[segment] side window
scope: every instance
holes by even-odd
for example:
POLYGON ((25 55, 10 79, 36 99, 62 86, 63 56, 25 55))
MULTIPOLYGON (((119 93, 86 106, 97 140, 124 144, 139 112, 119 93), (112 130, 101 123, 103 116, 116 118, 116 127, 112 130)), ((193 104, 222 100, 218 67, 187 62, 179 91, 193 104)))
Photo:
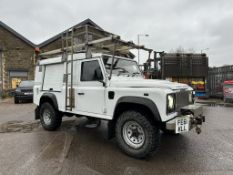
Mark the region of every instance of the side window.
POLYGON ((82 62, 81 69, 81 81, 94 81, 103 80, 103 75, 98 61, 96 60, 92 61, 90 61, 82 62))

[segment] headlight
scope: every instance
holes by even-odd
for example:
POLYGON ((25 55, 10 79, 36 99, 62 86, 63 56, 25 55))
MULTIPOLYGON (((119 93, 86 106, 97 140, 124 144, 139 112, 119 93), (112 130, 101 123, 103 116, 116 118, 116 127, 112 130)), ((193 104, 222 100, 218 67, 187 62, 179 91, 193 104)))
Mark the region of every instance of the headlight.
POLYGON ((175 94, 168 94, 167 97, 167 113, 171 113, 175 111, 175 94))

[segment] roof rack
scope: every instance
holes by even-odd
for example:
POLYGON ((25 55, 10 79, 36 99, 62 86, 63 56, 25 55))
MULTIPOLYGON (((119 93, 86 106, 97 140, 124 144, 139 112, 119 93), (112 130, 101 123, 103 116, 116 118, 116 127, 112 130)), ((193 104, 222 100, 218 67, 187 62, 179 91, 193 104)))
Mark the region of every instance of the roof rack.
POLYGON ((71 53, 73 49, 74 52, 79 52, 83 51, 83 52, 87 51, 86 47, 87 48, 91 50, 91 52, 97 52, 110 53, 114 52, 114 48, 116 53, 128 54, 130 49, 141 49, 150 52, 152 52, 152 49, 147 48, 142 45, 137 45, 130 41, 124 41, 120 39, 120 37, 115 35, 111 35, 111 36, 95 40, 80 44, 73 44, 73 46, 70 46, 54 50, 46 52, 40 54, 40 56, 44 57, 49 56, 60 54, 64 52, 71 53))

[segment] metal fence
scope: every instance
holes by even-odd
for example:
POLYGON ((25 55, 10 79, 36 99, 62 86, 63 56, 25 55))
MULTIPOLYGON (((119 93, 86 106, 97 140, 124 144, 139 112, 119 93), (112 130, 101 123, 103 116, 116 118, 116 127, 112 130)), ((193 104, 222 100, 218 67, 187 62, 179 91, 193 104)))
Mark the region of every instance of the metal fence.
POLYGON ((228 66, 218 67, 209 68, 208 77, 208 83, 209 95, 212 97, 223 97, 223 82, 226 80, 233 80, 233 65, 228 66))
POLYGON ((192 86, 196 93, 196 96, 201 97, 208 97, 206 82, 208 74, 208 57, 204 54, 179 53, 165 53, 161 58, 161 65, 162 79, 168 79, 175 82, 184 83, 189 85, 192 86))
POLYGON ((161 66, 162 72, 162 78, 167 77, 207 77, 208 71, 208 56, 207 58, 206 54, 183 54, 178 53, 174 54, 167 54, 166 52, 162 58, 162 68, 161 66))

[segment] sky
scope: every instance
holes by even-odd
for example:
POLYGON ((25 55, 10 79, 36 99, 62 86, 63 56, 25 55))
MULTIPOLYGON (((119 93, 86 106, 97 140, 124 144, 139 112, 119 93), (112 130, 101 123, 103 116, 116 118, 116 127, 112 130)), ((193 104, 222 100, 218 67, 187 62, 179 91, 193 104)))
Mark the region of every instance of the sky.
MULTIPOLYGON (((182 47, 187 52, 204 53, 208 54, 210 66, 216 66, 229 65, 233 64, 233 1, 229 0, 136 0, 95 0, 91 1, 85 0, 22 0, 18 1, 14 0, 0 0, 0 20, 5 23, 34 43, 38 44, 74 25, 88 18, 89 18, 105 30, 115 34, 120 35, 122 39, 137 42, 137 38, 138 34, 148 34, 148 37, 140 35, 140 44, 157 51, 173 52, 182 47)), ((146 54, 140 51, 140 63, 146 60, 146 54)))

